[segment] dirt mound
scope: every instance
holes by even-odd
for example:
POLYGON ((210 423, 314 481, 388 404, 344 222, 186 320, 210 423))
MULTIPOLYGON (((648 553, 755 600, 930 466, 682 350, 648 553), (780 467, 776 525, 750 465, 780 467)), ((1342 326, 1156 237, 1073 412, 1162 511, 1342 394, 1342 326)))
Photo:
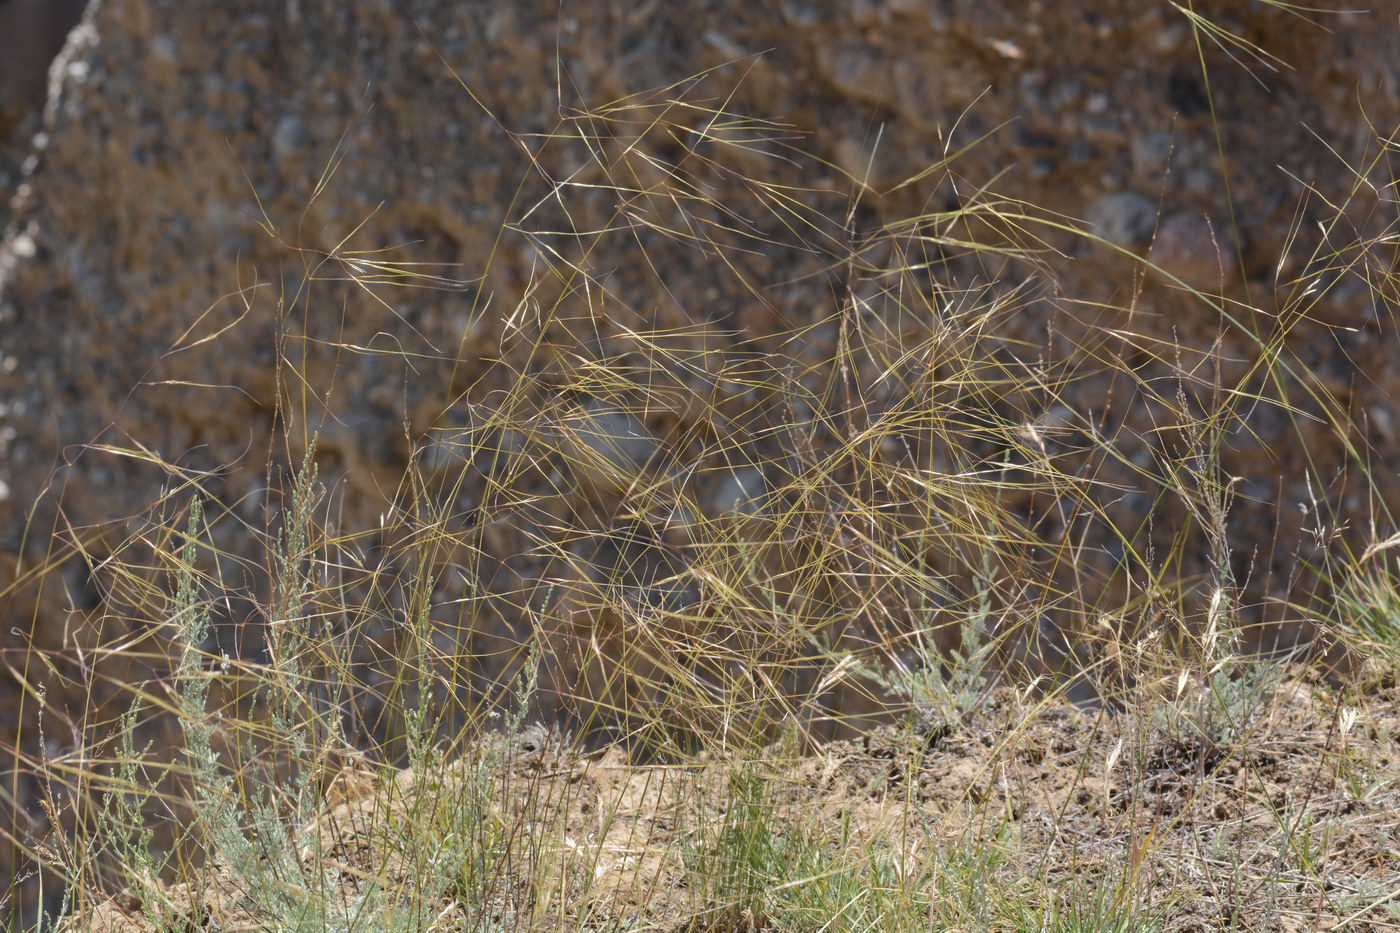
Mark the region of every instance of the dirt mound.
MULTIPOLYGON (((479 751, 433 776, 404 772, 341 799, 296 835, 304 886, 347 915, 368 916, 376 891, 390 892, 429 916, 551 929, 606 928, 632 923, 678 930, 796 930, 817 928, 834 917, 797 911, 803 886, 829 885, 885 847, 915 862, 875 877, 892 888, 926 872, 938 882, 911 886, 916 915, 941 930, 979 919, 987 929, 1008 929, 1017 909, 1070 922, 1062 911, 1096 904, 1098 929, 1188 931, 1290 929, 1387 930, 1400 871, 1393 848, 1396 716, 1388 698, 1374 698, 1369 710, 1347 707, 1316 685, 1294 680, 1235 707, 1232 740, 1204 757, 1189 725, 1153 715, 1095 713, 1057 702, 1037 704, 1006 689, 961 721, 933 728, 917 721, 815 748, 804 757, 704 758, 666 766, 631 766, 617 750, 577 757, 540 728, 488 746, 503 749, 484 769, 479 751), (514 830, 517 852, 500 863, 489 896, 420 904, 427 867, 421 855, 440 843, 416 836, 470 799, 514 830), (723 859, 749 857, 765 845, 780 853, 790 874, 762 877, 756 887, 719 888, 712 881, 723 859), (803 847, 816 841, 820 855, 813 878, 803 877, 803 847), (970 882, 980 891, 970 901, 957 885, 970 882), (754 834, 752 839, 724 839, 725 829, 754 834), (1072 891, 1097 891, 1077 906, 1072 891), (743 841, 755 849, 735 852, 724 845, 743 841), (719 846, 706 848, 717 823, 719 846)), ((116 897, 72 927, 97 931, 153 931, 157 917, 228 929, 265 922, 248 880, 225 870, 175 888, 116 897)), ((878 893, 867 890, 866 916, 876 916, 878 893)))

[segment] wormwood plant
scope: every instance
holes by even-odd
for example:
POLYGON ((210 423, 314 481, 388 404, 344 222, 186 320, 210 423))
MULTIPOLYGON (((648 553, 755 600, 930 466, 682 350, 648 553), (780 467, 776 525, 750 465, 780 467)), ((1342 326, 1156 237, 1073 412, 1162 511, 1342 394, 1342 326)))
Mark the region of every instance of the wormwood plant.
MULTIPOLYGON (((308 677, 304 661, 311 644, 305 605, 312 591, 310 541, 315 470, 308 459, 298 476, 279 542, 269 663, 260 680, 270 725, 268 747, 284 761, 289 778, 279 786, 251 786, 248 778, 231 774, 214 750, 215 718, 207 708, 209 671, 204 670, 201 647, 210 634, 193 573, 202 508, 194 499, 179 569, 174 623, 181 651, 176 677, 186 757, 196 790, 195 824, 190 833, 206 848, 222 889, 242 892, 238 902, 254 917, 264 917, 279 929, 422 929, 425 906, 446 900, 461 903, 463 914, 482 924, 505 909, 512 915, 530 905, 509 902, 514 877, 538 875, 533 865, 519 863, 518 827, 502 817, 512 790, 506 780, 510 747, 503 737, 474 743, 451 765, 428 712, 433 686, 425 673, 420 677, 414 705, 403 713, 406 746, 416 779, 411 803, 398 807, 392 794, 371 836, 374 850, 382 850, 384 871, 395 864, 409 868, 413 897, 395 902, 389 875, 361 879, 347 897, 346 876, 332 861, 324 862, 315 816, 323 801, 311 781, 312 763, 340 733, 338 705, 312 706, 318 692, 336 690, 308 677)), ((507 735, 519 732, 535 686, 538 654, 529 654, 515 689, 513 713, 503 722, 507 735)), ((254 750, 245 744, 235 749, 246 761, 256 760, 254 750)), ((429 658, 420 652, 416 670, 429 671, 429 658)))
MULTIPOLYGON (((194 572, 202 506, 196 497, 191 503, 185 543, 178 573, 174 641, 181 648, 176 677, 180 724, 185 740, 184 753, 195 788, 195 836, 208 851, 209 863, 225 873, 261 910, 278 917, 294 929, 307 925, 324 927, 329 921, 312 887, 307 886, 296 857, 296 847, 286 821, 288 816, 270 787, 250 787, 227 771, 211 744, 217 728, 207 705, 210 673, 203 668, 204 649, 210 634, 208 612, 202 608, 194 572)), ((274 676, 268 685, 296 683, 295 660, 281 651, 280 663, 274 653, 274 676)), ((283 716, 284 704, 271 718, 280 735, 290 736, 292 747, 305 752, 305 736, 283 716)), ((292 548, 299 542, 298 532, 288 530, 283 554, 285 570, 290 569, 292 548)), ((290 784, 294 800, 305 795, 305 776, 296 774, 290 784)), ((293 813, 305 812, 304 802, 293 813)))
POLYGON ((513 781, 510 771, 515 737, 522 733, 531 697, 537 687, 538 651, 531 650, 514 685, 511 712, 504 718, 499 732, 486 733, 451 761, 428 723, 408 737, 414 777, 412 797, 385 822, 382 845, 411 868, 417 901, 428 904, 445 901, 456 904, 473 929, 510 928, 531 923, 537 906, 548 901, 553 869, 542 864, 552 851, 551 846, 539 847, 539 832, 559 820, 558 801, 533 795, 528 780, 513 781), (526 822, 536 825, 528 839, 522 831, 526 822), (424 850, 424 839, 435 843, 424 850))
MULTIPOLYGON (((121 718, 118 730, 118 752, 110 789, 104 794, 97 817, 94 836, 96 844, 89 857, 98 865, 107 857, 122 874, 130 894, 140 903, 142 912, 160 929, 177 921, 178 915, 166 896, 160 878, 170 864, 170 853, 157 853, 153 844, 154 832, 149 823, 147 808, 155 794, 155 788, 171 768, 151 761, 152 742, 138 752, 134 738, 142 707, 139 698, 121 718)), ((82 866, 71 866, 80 872, 82 866)))
POLYGON ((1212 769, 1232 751, 1246 746, 1257 716, 1268 706, 1284 677, 1284 665, 1264 658, 1232 658, 1201 675, 1183 674, 1178 681, 1176 695, 1151 705, 1151 713, 1162 742, 1161 758, 1163 764, 1196 762, 1201 768, 1212 769))
POLYGON ((983 575, 979 575, 975 605, 963 615, 959 626, 960 640, 958 645, 941 652, 933 641, 930 626, 920 626, 912 635, 916 647, 911 661, 896 654, 887 670, 861 668, 861 673, 884 689, 888 695, 901 699, 906 703, 916 726, 923 728, 941 728, 960 722, 968 711, 980 707, 997 676, 995 671, 996 653, 1005 636, 993 631, 991 559, 984 555, 983 575))

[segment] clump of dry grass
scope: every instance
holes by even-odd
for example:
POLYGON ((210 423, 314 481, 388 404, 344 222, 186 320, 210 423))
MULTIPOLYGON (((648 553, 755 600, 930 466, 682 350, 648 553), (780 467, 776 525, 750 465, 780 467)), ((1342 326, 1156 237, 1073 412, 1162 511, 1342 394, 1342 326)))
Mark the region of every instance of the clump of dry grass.
MULTIPOLYGON (((784 174, 805 158, 782 127, 704 107, 671 90, 567 118, 546 144, 590 158, 506 226, 536 256, 535 276, 515 309, 472 308, 473 323, 501 319, 478 381, 440 404, 376 530, 343 528, 315 467, 319 414, 300 391, 296 358, 282 359, 288 454, 283 495, 270 497, 262 560, 243 561, 214 542, 241 515, 171 463, 172 488, 145 528, 107 560, 108 613, 152 626, 151 636, 97 648, 133 668, 122 717, 84 721, 76 752, 35 763, 57 831, 31 851, 70 886, 68 929, 217 929, 1124 930, 1382 928, 1399 889, 1391 833, 1394 717, 1373 693, 1343 694, 1255 649, 1228 525, 1238 482, 1221 471, 1221 452, 1247 404, 1291 404, 1262 391, 1294 382, 1282 335, 1218 296, 1190 293, 1258 351, 1251 367, 1230 369, 1217 347, 1123 342, 1110 327, 1070 332, 1052 261, 1075 239, 1109 246, 1066 220, 957 181, 958 206, 861 231, 854 219, 863 184, 796 188, 784 174), (625 284, 591 267, 589 250, 603 237, 632 237, 643 261, 658 241, 697 250, 754 300, 732 315, 687 320, 628 306, 625 284), (1070 403, 1081 379, 1128 387, 1165 419, 1152 438, 1070 403), (233 598, 255 606, 265 621, 262 652, 233 658, 215 649, 213 609, 233 598), (826 303, 784 322, 749 267, 774 252, 802 276, 783 284, 826 303), (619 204, 608 229, 572 230, 568 198, 603 190, 619 204), (721 204, 709 192, 757 157, 775 174, 744 176, 749 202, 721 204), (1121 504, 1133 494, 1154 500, 1145 520, 1123 522, 1121 504), (1030 342, 1036 332, 1078 344, 1059 357, 1030 342), (1179 517, 1164 553, 1154 514, 1179 517)), ((1380 553, 1335 571, 1341 634, 1393 678, 1395 585, 1380 553)), ((453 283, 379 256, 318 257, 368 289, 453 283)), ((1323 405, 1320 417, 1345 434, 1345 415, 1323 405)))

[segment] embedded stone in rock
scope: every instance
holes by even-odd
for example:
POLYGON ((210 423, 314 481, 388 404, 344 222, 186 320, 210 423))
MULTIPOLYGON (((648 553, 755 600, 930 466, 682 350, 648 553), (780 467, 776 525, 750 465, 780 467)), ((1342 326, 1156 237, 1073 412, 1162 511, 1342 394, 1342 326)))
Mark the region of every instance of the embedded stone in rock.
POLYGON ((753 467, 732 471, 721 483, 713 496, 712 507, 715 515, 731 514, 756 515, 761 511, 768 493, 767 485, 761 472, 753 467))
POLYGON ((564 420, 556 427, 557 442, 565 463, 566 472, 575 474, 597 486, 625 489, 633 485, 656 456, 658 440, 640 421, 630 414, 606 403, 592 402, 564 420))
POLYGON ((1155 203, 1141 194, 1131 191, 1121 191, 1104 195, 1093 202, 1088 209, 1087 218, 1091 231, 1109 242, 1126 249, 1135 249, 1146 245, 1151 238, 1156 225, 1157 207, 1155 203))
POLYGON ((1149 261, 1163 272, 1200 291, 1215 291, 1229 288, 1239 280, 1235 242, 1227 231, 1200 212, 1187 210, 1174 213, 1164 219, 1149 252, 1149 261))
POLYGON ((305 122, 299 115, 286 115, 279 120, 272 138, 272 154, 277 161, 281 162, 296 156, 308 147, 313 140, 305 122))

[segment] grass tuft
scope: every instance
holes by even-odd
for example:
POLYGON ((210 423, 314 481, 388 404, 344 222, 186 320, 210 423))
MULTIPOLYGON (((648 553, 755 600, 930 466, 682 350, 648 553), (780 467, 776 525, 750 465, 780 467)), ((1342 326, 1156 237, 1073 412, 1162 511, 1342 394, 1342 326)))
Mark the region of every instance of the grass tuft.
MULTIPOLYGON (((21 844, 68 888, 63 931, 289 930, 551 930, 782 933, 1386 928, 1398 895, 1394 692, 1400 599, 1386 539, 1369 550, 1338 524, 1322 491, 1286 572, 1241 549, 1240 515, 1259 491, 1229 471, 1247 437, 1278 419, 1344 440, 1355 490, 1379 484, 1350 415, 1305 367, 1288 334, 1309 312, 1308 270, 1268 310, 1192 288, 1079 223, 960 179, 947 161, 905 183, 947 208, 866 224, 863 201, 887 195, 803 153, 788 127, 715 109, 684 85, 575 112, 530 143, 529 179, 547 196, 514 206, 500 238, 530 260, 514 308, 475 289, 456 353, 422 340, 403 391, 404 469, 386 486, 377 527, 353 527, 340 508, 359 482, 333 377, 380 350, 316 339, 322 296, 360 290, 390 309, 404 288, 470 289, 379 249, 286 250, 306 284, 277 305, 277 421, 263 502, 224 503, 212 475, 163 462, 170 493, 95 565, 106 597, 92 620, 98 643, 80 668, 94 700, 69 749, 31 762, 53 830, 21 844), (1116 305, 1064 292, 1064 262, 1112 254, 1135 285, 1116 305), (671 293, 673 283, 719 294, 714 313, 632 297, 671 293), (1213 322, 1205 342, 1160 323, 1164 307, 1213 322), (1325 649, 1335 637, 1367 676, 1348 681, 1325 649), (1321 631, 1312 651, 1292 648, 1282 631, 1321 631), (626 254, 637 264, 608 272, 600 258, 626 254), (608 223, 581 225, 604 202, 608 223)), ((1268 64, 1269 53, 1185 10, 1199 34, 1268 64)))

